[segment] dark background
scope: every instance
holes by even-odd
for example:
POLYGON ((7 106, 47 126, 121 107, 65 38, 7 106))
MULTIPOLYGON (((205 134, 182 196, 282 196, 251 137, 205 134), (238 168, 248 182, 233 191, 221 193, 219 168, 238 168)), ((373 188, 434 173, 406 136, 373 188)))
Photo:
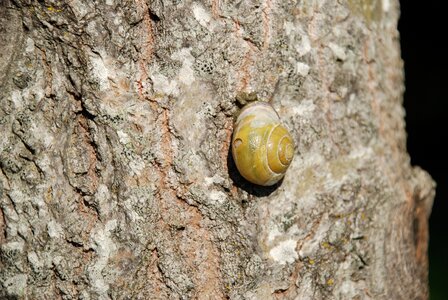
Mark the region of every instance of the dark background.
POLYGON ((408 136, 407 146, 411 157, 411 165, 417 165, 428 171, 437 183, 436 196, 430 220, 430 234, 429 255, 430 269, 429 273, 431 300, 448 300, 448 204, 447 200, 448 194, 448 151, 444 145, 448 142, 448 128, 446 120, 448 112, 448 100, 447 63, 448 49, 446 45, 448 36, 448 16, 442 6, 443 0, 429 0, 425 1, 401 0, 401 17, 399 23, 401 42, 402 57, 405 63, 406 91, 404 97, 404 104, 406 111, 406 125, 408 136))

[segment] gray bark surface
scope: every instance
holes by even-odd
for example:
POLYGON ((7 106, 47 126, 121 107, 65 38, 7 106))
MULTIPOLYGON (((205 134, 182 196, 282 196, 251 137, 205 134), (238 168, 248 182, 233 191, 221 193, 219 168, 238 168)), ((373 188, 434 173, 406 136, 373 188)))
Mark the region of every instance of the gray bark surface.
POLYGON ((17 299, 427 299, 427 223, 434 195, 434 182, 422 169, 411 167, 406 147, 403 101, 403 64, 400 56, 397 26, 399 11, 398 0, 230 1, 149 0, 61 1, 2 0, 0 10, 0 298, 17 299), (254 92, 263 100, 270 100, 291 132, 297 146, 293 162, 282 183, 270 188, 257 187, 241 179, 229 154, 234 114, 238 112, 237 95, 254 92))

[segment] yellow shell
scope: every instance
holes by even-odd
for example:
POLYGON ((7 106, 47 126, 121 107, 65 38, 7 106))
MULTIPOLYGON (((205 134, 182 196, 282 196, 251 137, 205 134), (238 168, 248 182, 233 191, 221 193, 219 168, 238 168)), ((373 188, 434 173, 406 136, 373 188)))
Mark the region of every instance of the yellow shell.
POLYGON ((232 155, 238 170, 245 179, 253 183, 264 186, 269 186, 278 182, 284 175, 292 160, 294 153, 294 143, 292 138, 288 131, 281 123, 278 115, 270 104, 263 102, 255 102, 247 105, 242 109, 234 125, 234 130, 232 140, 232 155))

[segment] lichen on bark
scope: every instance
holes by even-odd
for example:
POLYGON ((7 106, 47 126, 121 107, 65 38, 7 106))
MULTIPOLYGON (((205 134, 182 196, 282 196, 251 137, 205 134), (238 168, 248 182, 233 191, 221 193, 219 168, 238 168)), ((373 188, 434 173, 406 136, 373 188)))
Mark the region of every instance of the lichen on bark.
POLYGON ((90 299, 427 299, 427 223, 434 194, 434 183, 422 169, 411 167, 407 152, 402 103, 403 71, 396 28, 399 10, 398 1, 179 1, 171 0, 41 1, 9 0, 0 3, 0 194, 0 297, 90 299), (238 112, 237 96, 254 93, 258 98, 271 101, 290 130, 297 145, 294 160, 283 182, 271 188, 257 187, 241 179, 229 154, 234 115, 238 112))

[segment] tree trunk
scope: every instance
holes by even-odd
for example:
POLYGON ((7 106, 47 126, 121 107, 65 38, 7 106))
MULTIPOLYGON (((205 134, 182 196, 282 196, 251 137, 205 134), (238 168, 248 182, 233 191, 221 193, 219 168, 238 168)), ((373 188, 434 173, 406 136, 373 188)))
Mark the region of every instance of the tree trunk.
POLYGON ((427 299, 427 222, 434 194, 434 183, 424 171, 410 166, 402 108, 403 72, 397 28, 398 0, 223 1, 151 0, 61 1, 1 0, 0 5, 0 205, 0 298, 14 299, 427 299), (262 100, 271 101, 296 142, 295 158, 283 181, 271 188, 255 186, 241 179, 229 154, 234 115, 238 112, 237 95, 254 92, 262 100))

